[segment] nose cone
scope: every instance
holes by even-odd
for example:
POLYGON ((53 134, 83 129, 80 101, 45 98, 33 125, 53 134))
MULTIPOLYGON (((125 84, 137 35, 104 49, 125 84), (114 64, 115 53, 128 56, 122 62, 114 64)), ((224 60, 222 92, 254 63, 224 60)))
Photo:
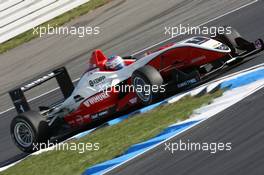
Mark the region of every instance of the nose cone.
POLYGON ((183 43, 190 44, 190 45, 204 49, 220 52, 227 53, 231 52, 231 49, 229 47, 222 43, 216 40, 209 38, 200 36, 198 37, 193 37, 184 41, 183 43))
POLYGON ((216 50, 222 52, 231 52, 231 49, 226 45, 218 41, 213 39, 209 39, 208 41, 200 45, 203 47, 210 49, 216 50))

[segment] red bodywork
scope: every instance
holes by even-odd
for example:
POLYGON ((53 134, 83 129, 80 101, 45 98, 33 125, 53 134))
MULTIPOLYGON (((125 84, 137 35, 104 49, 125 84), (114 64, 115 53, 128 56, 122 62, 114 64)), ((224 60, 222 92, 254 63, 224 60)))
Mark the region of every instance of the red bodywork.
MULTIPOLYGON (((119 96, 119 92, 117 92, 113 89, 107 96, 101 94, 104 92, 99 92, 99 93, 87 99, 81 104, 77 110, 71 113, 64 118, 67 123, 73 127, 77 127, 86 124, 88 124, 99 118, 112 116, 118 112, 126 111, 126 110, 139 105, 136 94, 132 92, 124 95, 121 99, 119 96), (91 105, 91 100, 93 102, 91 105)), ((225 57, 229 53, 224 53, 192 47, 180 47, 180 48, 168 50, 152 59, 148 64, 154 67, 159 70, 162 76, 166 77, 170 75, 171 70, 176 68, 182 70, 186 69, 199 67, 206 64, 225 57)), ((97 67, 102 71, 107 71, 105 68, 105 64, 107 57, 99 50, 95 50, 92 54, 90 61, 92 68, 97 67)), ((133 64, 136 60, 125 60, 125 65, 133 64)), ((172 45, 168 45, 160 48, 159 50, 166 49, 172 45)), ((126 84, 131 84, 130 78, 128 79, 126 84)))
MULTIPOLYGON (((105 112, 104 116, 109 116, 114 114, 110 114, 108 110, 112 108, 116 111, 116 113, 132 107, 137 105, 136 102, 137 98, 135 93, 129 93, 122 98, 120 100, 119 96, 119 92, 118 92, 113 89, 112 91, 105 96, 105 98, 101 99, 91 105, 88 101, 94 98, 100 96, 100 94, 105 94, 104 92, 100 92, 91 97, 87 99, 82 103, 81 104, 78 109, 68 115, 64 118, 67 123, 73 127, 77 127, 81 125, 88 124, 101 117, 99 113, 105 112)), ((101 50, 95 50, 92 54, 89 65, 94 65, 91 67, 96 67, 100 69, 100 71, 110 71, 105 69, 105 64, 107 60, 107 57, 103 54, 101 50)), ((123 60, 125 61, 125 65, 129 65, 134 63, 136 61, 131 59, 129 60, 123 60)), ((129 85, 130 83, 130 78, 128 81, 129 85)), ((88 72, 90 69, 92 68, 88 68, 88 72)))

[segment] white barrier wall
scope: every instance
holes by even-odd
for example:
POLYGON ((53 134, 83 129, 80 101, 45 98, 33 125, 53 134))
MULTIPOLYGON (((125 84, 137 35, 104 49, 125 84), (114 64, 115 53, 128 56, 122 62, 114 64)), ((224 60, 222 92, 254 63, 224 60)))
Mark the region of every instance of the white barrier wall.
POLYGON ((89 1, 90 0, 0 0, 0 44, 18 35, 54 18, 64 13, 89 1))

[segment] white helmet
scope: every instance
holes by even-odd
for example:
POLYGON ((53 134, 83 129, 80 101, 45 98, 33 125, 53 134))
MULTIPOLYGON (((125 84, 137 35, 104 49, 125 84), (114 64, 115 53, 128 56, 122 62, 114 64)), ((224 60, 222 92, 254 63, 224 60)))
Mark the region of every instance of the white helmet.
POLYGON ((107 61, 105 65, 106 67, 106 69, 111 70, 112 70, 116 71, 121 69, 125 67, 125 64, 123 59, 119 56, 110 56, 107 61))

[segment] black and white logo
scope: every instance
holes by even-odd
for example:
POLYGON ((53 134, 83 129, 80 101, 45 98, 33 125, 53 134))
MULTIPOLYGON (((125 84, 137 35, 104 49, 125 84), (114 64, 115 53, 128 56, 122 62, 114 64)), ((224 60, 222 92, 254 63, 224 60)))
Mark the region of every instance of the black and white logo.
POLYGON ((89 85, 93 87, 93 86, 97 85, 105 80, 107 78, 104 76, 102 76, 93 80, 91 80, 89 81, 89 85))

